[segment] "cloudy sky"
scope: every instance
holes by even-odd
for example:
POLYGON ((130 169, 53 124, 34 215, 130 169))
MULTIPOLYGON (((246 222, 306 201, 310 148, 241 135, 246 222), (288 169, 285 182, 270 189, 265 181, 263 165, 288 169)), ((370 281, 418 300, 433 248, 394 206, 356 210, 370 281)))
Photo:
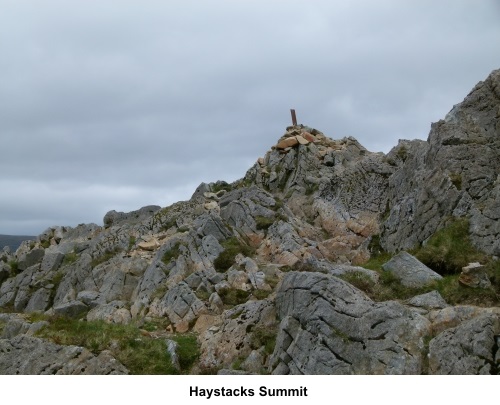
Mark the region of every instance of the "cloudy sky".
POLYGON ((329 0, 143 0, 0 0, 0 234, 39 234, 49 226, 94 222, 100 225, 107 210, 130 211, 152 203, 163 206, 188 198, 201 181, 236 180, 277 141, 290 121, 289 108, 296 108, 299 122, 319 129, 334 139, 353 135, 370 150, 387 152, 401 137, 426 139, 431 123, 440 119, 480 81, 500 65, 500 0, 333 1, 329 0))

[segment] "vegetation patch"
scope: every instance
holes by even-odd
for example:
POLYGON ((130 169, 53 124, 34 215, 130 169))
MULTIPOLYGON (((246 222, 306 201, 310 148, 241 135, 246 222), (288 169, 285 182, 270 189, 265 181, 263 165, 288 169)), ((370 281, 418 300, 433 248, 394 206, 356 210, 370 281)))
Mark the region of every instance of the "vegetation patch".
POLYGON ((167 327, 171 324, 170 320, 166 317, 161 317, 163 318, 152 318, 147 321, 142 325, 142 329, 148 331, 148 332, 165 331, 167 327))
POLYGON ((311 183, 313 184, 308 184, 305 191, 305 195, 309 196, 310 195, 314 194, 315 192, 319 190, 319 184, 311 183))
POLYGON ((201 300, 203 301, 207 301, 210 298, 211 294, 209 291, 201 289, 202 290, 199 290, 195 291, 195 295, 201 300))
POLYGON ((132 249, 136 243, 136 237, 131 235, 130 237, 129 235, 128 251, 132 250, 132 249))
POLYGON ((234 263, 236 255, 240 253, 247 257, 254 254, 254 249, 247 245, 242 243, 236 237, 232 237, 221 243, 224 249, 214 261, 214 265, 215 269, 219 272, 224 272, 228 270, 234 263))
POLYGON ((211 188, 213 193, 217 193, 220 191, 224 190, 228 192, 232 190, 232 189, 231 185, 224 181, 217 181, 217 182, 213 184, 211 188))
POLYGON ((166 231, 173 227, 177 227, 177 216, 175 216, 165 221, 167 222, 162 223, 161 229, 162 231, 166 231))
POLYGON ((500 303, 500 284, 497 282, 493 284, 493 288, 484 289, 480 288, 472 288, 460 285, 458 281, 459 275, 448 275, 437 281, 435 288, 450 305, 464 304, 487 307, 492 306, 498 306, 500 303))
POLYGON ((455 274, 459 274, 462 268, 473 262, 478 262, 485 264, 488 260, 487 256, 476 249, 472 244, 469 235, 469 221, 464 218, 455 219, 446 227, 438 231, 429 239, 425 245, 412 252, 420 261, 441 275, 455 274))
POLYGON ((18 273, 19 271, 19 264, 16 260, 12 260, 7 264, 9 264, 11 272, 11 275, 14 275, 18 273))
POLYGON ((45 249, 49 248, 50 246, 50 242, 49 240, 45 240, 41 242, 40 245, 45 249))
POLYGON ((472 245, 469 235, 469 223, 467 219, 461 218, 452 220, 448 226, 438 231, 428 240, 426 244, 410 252, 422 262, 430 268, 443 276, 442 279, 421 288, 412 288, 403 286, 393 274, 382 269, 382 265, 391 259, 392 255, 381 248, 378 238, 373 238, 370 244, 371 258, 362 267, 377 271, 380 275, 380 280, 378 284, 373 283, 348 275, 341 277, 363 291, 373 299, 377 301, 382 301, 394 299, 407 299, 436 289, 448 303, 453 305, 464 304, 482 306, 494 306, 500 304, 500 261, 496 261, 479 251, 472 245), (458 280, 461 269, 472 262, 479 262, 485 266, 485 270, 492 284, 491 289, 472 288, 460 285, 458 280))
POLYGON ((159 299, 163 298, 168 290, 168 288, 166 284, 160 286, 152 293, 151 298, 151 300, 153 300, 157 298, 159 299))
POLYGON ((272 292, 271 290, 254 290, 252 293, 253 296, 259 300, 262 300, 267 298, 272 292))
MULTIPOLYGON (((82 346, 97 354, 104 350, 110 350, 115 357, 133 374, 145 375, 160 374, 178 374, 179 372, 172 366, 170 356, 167 351, 164 339, 156 339, 142 335, 137 327, 132 325, 109 324, 102 321, 92 321, 88 322, 60 317, 50 319, 48 326, 39 331, 37 335, 62 345, 75 345, 82 346)), ((195 335, 178 335, 171 338, 179 343, 179 359, 181 367, 181 373, 186 373, 199 356, 199 351, 195 335)))
POLYGON ((65 255, 63 259, 62 265, 68 265, 73 263, 77 261, 78 257, 78 255, 74 252, 70 252, 66 254, 65 255))
POLYGON ((256 216, 255 220, 256 222, 256 226, 257 230, 266 230, 275 222, 275 218, 270 218, 262 216, 256 216))
POLYGON ((60 270, 59 269, 52 277, 51 283, 55 286, 51 289, 49 299, 49 304, 50 308, 53 305, 56 293, 62 280, 64 277, 64 272, 60 270))
POLYGON ((218 293, 221 299, 225 305, 233 306, 245 303, 248 299, 250 295, 250 292, 239 289, 233 288, 228 288, 224 289, 221 289, 218 293))
POLYGON ((294 271, 309 272, 316 272, 317 270, 314 266, 307 262, 299 261, 292 266, 292 267, 294 271))
POLYGON ((275 198, 275 202, 274 206, 270 207, 275 211, 277 211, 283 208, 284 204, 282 200, 280 198, 276 197, 275 198))
POLYGON ((254 328, 251 335, 250 340, 250 345, 253 350, 257 350, 263 346, 264 348, 264 353, 267 355, 271 355, 273 352, 276 344, 277 332, 277 327, 271 328, 258 325, 254 328))
POLYGON ((186 371, 190 370, 200 356, 199 346, 196 335, 192 334, 179 334, 171 338, 178 343, 178 351, 179 363, 182 371, 186 371))
POLYGON ((242 370, 242 363, 244 362, 245 358, 241 356, 240 356, 232 363, 231 368, 234 370, 242 370))
POLYGON ((93 268, 99 265, 108 261, 122 251, 122 249, 118 247, 113 248, 115 249, 110 250, 110 249, 106 250, 104 254, 95 258, 91 261, 91 267, 93 268))
POLYGON ((462 188, 462 177, 460 173, 451 173, 450 172, 449 177, 452 183, 456 188, 456 189, 460 191, 462 188))
POLYGON ((359 289, 363 291, 369 295, 374 295, 376 287, 376 283, 367 275, 361 272, 349 272, 339 277, 359 289))
POLYGON ((265 279, 264 281, 273 289, 276 287, 280 280, 277 274, 267 274, 265 275, 265 279))
POLYGON ((407 148, 403 145, 398 150, 396 154, 403 162, 406 161, 406 160, 408 156, 408 152, 407 148))
POLYGON ((181 242, 176 242, 173 247, 166 251, 164 254, 162 258, 162 262, 165 264, 169 264, 172 259, 176 259, 179 255, 180 254, 180 250, 181 242))

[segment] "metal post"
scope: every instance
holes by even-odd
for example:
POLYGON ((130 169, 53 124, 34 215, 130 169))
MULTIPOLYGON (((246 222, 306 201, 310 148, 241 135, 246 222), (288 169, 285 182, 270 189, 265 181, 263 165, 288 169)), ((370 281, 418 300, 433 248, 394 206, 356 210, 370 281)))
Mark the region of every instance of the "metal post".
POLYGON ((291 111, 292 123, 293 126, 297 126, 297 122, 295 110, 293 109, 289 110, 291 111))

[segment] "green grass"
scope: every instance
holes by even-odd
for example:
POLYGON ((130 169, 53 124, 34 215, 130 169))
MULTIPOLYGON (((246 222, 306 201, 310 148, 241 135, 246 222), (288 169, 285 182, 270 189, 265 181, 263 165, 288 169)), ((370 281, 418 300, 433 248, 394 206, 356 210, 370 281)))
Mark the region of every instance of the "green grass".
POLYGON ((104 254, 95 258, 91 261, 91 267, 93 268, 103 263, 108 261, 122 251, 122 249, 118 247, 113 248, 115 249, 110 250, 106 250, 104 254))
POLYGON ((408 156, 408 151, 407 149, 403 144, 398 150, 396 154, 402 161, 406 161, 406 160, 408 156))
POLYGON ((279 198, 277 197, 273 197, 275 198, 275 202, 274 206, 270 207, 275 211, 277 211, 281 209, 284 205, 283 201, 279 198))
POLYGON ((146 322, 142 325, 142 329, 143 329, 149 332, 164 331, 166 331, 166 329, 171 323, 168 319, 168 318, 164 317, 166 318, 154 318, 146 322))
POLYGON ((380 276, 378 284, 366 275, 360 272, 352 272, 342 275, 340 278, 364 292, 372 299, 377 302, 392 300, 405 300, 417 295, 431 291, 436 288, 433 284, 422 288, 413 288, 402 285, 396 277, 390 272, 376 269, 380 276))
POLYGON ((405 299, 434 290, 438 291, 447 302, 452 305, 463 304, 482 306, 494 306, 500 304, 500 261, 495 261, 490 257, 476 249, 472 244, 469 235, 469 222, 466 218, 451 219, 448 226, 438 231, 424 245, 409 252, 430 268, 443 276, 443 279, 422 288, 411 288, 403 286, 391 273, 383 270, 382 265, 391 259, 392 254, 383 251, 380 246, 378 238, 374 238, 369 246, 372 256, 362 267, 377 271, 380 275, 380 282, 376 284, 360 277, 351 275, 341 277, 365 292, 374 300, 379 301, 394 299, 405 299), (492 283, 492 289, 476 289, 463 286, 458 283, 458 278, 462 268, 472 262, 479 262, 484 265, 489 278, 492 283))
POLYGON ((372 255, 368 261, 361 265, 364 268, 377 271, 383 271, 382 266, 384 264, 391 259, 393 255, 387 252, 383 252, 377 255, 372 255))
POLYGON ((230 288, 232 289, 221 289, 218 293, 221 299, 225 305, 233 306, 241 304, 247 302, 250 295, 250 291, 239 290, 241 289, 230 288))
POLYGON ((11 274, 14 275, 18 273, 19 269, 19 264, 16 260, 12 260, 8 263, 9 265, 11 270, 11 274))
POLYGON ((44 240, 46 241, 43 241, 39 244, 45 249, 46 249, 50 247, 50 241, 48 240, 44 240))
POLYGON ((173 247, 165 252, 162 258, 162 262, 165 264, 169 264, 172 259, 176 259, 179 255, 180 254, 180 250, 181 242, 176 242, 173 247))
POLYGON ((319 184, 318 184, 312 183, 314 184, 309 184, 306 186, 305 195, 309 196, 313 194, 317 191, 319 190, 319 184))
POLYGON ((231 185, 226 182, 222 181, 218 181, 212 185, 212 191, 213 193, 217 193, 220 191, 224 190, 228 192, 232 190, 232 189, 231 185))
POLYGON ((214 265, 215 269, 219 272, 224 272, 228 270, 234 263, 235 258, 237 254, 241 253, 245 256, 250 256, 254 254, 254 249, 247 245, 242 243, 236 237, 232 237, 221 243, 224 249, 214 261, 214 265))
POLYGON ((77 261, 78 257, 78 255, 74 252, 70 252, 66 254, 65 255, 63 259, 62 265, 68 265, 73 263, 77 261))
POLYGON ((132 250, 133 247, 136 243, 136 237, 133 236, 129 236, 128 251, 132 250))
POLYGON ((208 301, 211 295, 211 294, 209 291, 205 290, 198 290, 194 292, 196 293, 195 294, 200 300, 204 301, 208 301))
POLYGON ((273 353, 276 343, 277 332, 277 328, 272 328, 261 326, 257 326, 252 330, 252 334, 250 340, 250 345, 253 350, 256 350, 263 346, 264 346, 264 352, 266 355, 270 355, 273 353))
POLYGON ((444 277, 436 283, 435 288, 449 304, 454 305, 463 304, 487 307, 496 306, 500 305, 500 284, 498 283, 493 284, 493 288, 486 289, 478 288, 472 288, 460 285, 458 281, 459 275, 449 275, 444 277))
MULTIPOLYGON (((94 321, 88 322, 60 317, 50 319, 50 324, 40 331, 37 335, 62 345, 75 345, 82 346, 97 354, 104 350, 110 350, 115 357, 133 374, 145 375, 160 374, 176 374, 180 373, 171 365, 170 357, 166 350, 166 345, 164 339, 156 339, 141 335, 139 329, 133 325, 108 324, 103 321, 94 321)), ((187 373, 199 356, 198 344, 194 335, 178 335, 171 338, 179 343, 179 359, 182 373, 187 373)))
POLYGON ((462 268, 473 262, 479 262, 484 264, 489 260, 487 256, 476 249, 472 244, 469 235, 469 224, 468 220, 464 218, 454 220, 445 228, 438 231, 429 239, 425 245, 411 252, 416 257, 422 262, 441 275, 454 274, 459 274, 462 268))
POLYGON ((372 296, 375 292, 376 285, 369 276, 361 272, 349 272, 339 277, 359 289, 372 296))
POLYGON ((262 300, 267 298, 272 292, 273 291, 261 290, 254 290, 252 293, 253 296, 259 300, 262 300))
POLYGON ((182 370, 189 371, 196 362, 200 355, 199 344, 198 344, 196 335, 192 334, 180 334, 173 337, 172 339, 178 343, 178 350, 179 362, 182 370))
POLYGON ((262 216, 256 216, 255 220, 256 222, 256 226, 257 230, 266 230, 274 223, 276 219, 274 218, 269 218, 262 216))

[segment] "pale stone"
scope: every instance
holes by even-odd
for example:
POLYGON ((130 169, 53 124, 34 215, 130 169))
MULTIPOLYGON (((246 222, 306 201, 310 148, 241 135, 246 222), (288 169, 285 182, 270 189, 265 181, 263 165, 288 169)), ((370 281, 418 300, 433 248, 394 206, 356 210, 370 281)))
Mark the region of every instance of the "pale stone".
POLYGON ((304 145, 306 145, 310 143, 310 141, 299 135, 298 135, 295 137, 299 144, 304 145))

